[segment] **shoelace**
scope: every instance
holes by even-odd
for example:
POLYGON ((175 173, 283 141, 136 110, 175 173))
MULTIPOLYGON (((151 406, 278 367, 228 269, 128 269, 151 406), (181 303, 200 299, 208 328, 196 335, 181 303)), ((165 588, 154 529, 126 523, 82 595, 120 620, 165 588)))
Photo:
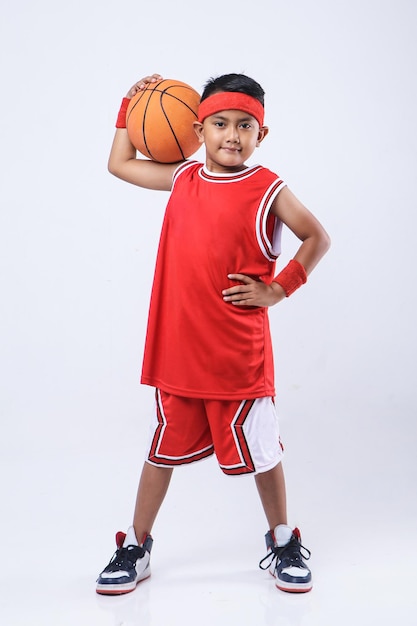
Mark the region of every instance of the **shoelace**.
POLYGON ((304 568, 303 558, 308 561, 310 559, 311 553, 308 549, 301 544, 297 539, 293 537, 288 544, 282 547, 275 546, 271 548, 271 551, 259 562, 259 566, 263 571, 269 568, 275 559, 283 561, 286 561, 285 567, 294 566, 304 568), (266 565, 262 564, 269 559, 266 565))
POLYGON ((129 546, 120 548, 115 552, 112 558, 109 563, 105 569, 106 572, 126 571, 134 567, 137 559, 142 557, 144 553, 144 549, 139 546, 129 546))

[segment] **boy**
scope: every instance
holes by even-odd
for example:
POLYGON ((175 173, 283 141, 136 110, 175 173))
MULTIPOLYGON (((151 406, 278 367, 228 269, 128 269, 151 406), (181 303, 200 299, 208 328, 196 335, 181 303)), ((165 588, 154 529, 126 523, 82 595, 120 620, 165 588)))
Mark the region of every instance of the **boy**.
POLYGON ((148 453, 139 484, 133 523, 126 533, 116 535, 117 550, 97 581, 98 594, 125 594, 150 575, 151 529, 165 495, 175 466, 197 461, 215 453, 220 467, 227 474, 253 474, 270 530, 266 535, 268 557, 279 590, 304 593, 312 588, 311 573, 304 560, 310 553, 302 547, 299 531, 287 526, 285 484, 281 461, 282 451, 273 399, 275 395, 273 359, 267 308, 281 301, 301 285, 329 247, 329 238, 320 223, 299 201, 276 174, 262 167, 244 164, 269 133, 264 123, 264 91, 259 84, 243 74, 228 74, 208 81, 203 92, 194 131, 207 150, 205 164, 189 161, 166 165, 139 158, 127 135, 125 117, 130 97, 163 77, 154 73, 135 84, 123 100, 109 159, 109 171, 121 179, 141 187, 171 192, 162 228, 149 312, 141 382, 156 388, 156 409, 148 453), (289 227, 302 242, 293 260, 274 278, 275 261, 279 254, 282 223, 289 227))

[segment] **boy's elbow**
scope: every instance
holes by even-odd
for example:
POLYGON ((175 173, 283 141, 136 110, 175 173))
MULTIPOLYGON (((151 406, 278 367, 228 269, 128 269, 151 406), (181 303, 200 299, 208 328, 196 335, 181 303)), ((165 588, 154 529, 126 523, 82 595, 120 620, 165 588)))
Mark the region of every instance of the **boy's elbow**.
POLYGON ((111 157, 108 161, 107 166, 108 172, 114 175, 116 175, 115 172, 116 170, 114 162, 113 164, 111 157))
POLYGON ((111 159, 109 159, 107 166, 108 172, 113 175, 119 178, 123 178, 120 166, 111 159))
POLYGON ((324 231, 322 239, 322 243, 323 253, 324 254, 330 249, 331 245, 331 239, 327 232, 325 231, 324 231))

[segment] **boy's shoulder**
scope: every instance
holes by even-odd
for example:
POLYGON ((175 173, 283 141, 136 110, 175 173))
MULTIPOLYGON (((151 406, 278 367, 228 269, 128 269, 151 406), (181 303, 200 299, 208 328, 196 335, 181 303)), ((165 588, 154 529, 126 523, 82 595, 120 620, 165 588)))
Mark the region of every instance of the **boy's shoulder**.
POLYGON ((181 162, 178 166, 174 171, 173 176, 173 182, 175 182, 180 176, 186 172, 192 173, 203 167, 203 163, 195 160, 188 160, 181 162))

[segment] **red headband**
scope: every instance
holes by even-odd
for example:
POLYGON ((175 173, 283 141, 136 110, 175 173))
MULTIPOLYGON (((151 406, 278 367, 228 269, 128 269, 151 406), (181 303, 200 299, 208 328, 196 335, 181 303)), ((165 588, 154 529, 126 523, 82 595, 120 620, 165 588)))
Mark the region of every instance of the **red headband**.
POLYGON ((263 126, 264 118, 264 108, 260 101, 253 97, 243 93, 237 92, 220 92, 208 97, 200 103, 198 111, 198 120, 201 124, 206 117, 224 110, 240 110, 248 113, 256 119, 261 127, 263 126))

